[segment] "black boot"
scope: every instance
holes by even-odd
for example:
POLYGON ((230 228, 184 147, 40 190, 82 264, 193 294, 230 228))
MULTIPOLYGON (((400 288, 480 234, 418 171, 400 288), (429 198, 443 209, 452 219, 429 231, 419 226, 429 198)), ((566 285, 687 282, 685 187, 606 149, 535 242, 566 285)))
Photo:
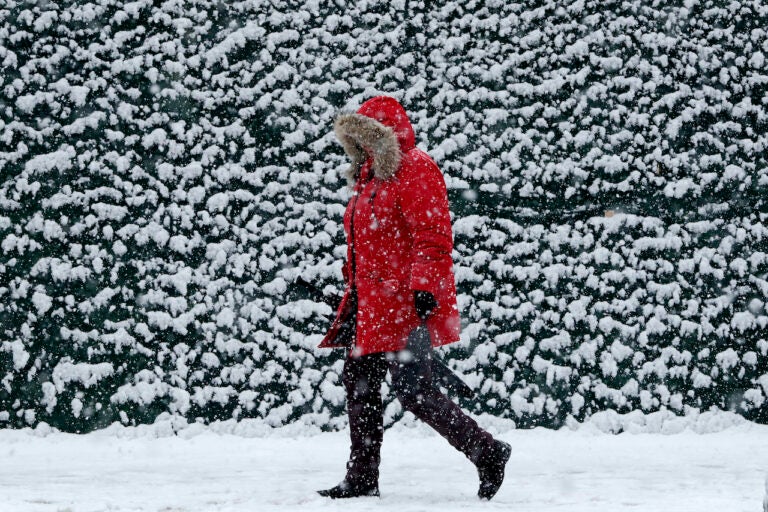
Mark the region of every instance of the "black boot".
POLYGON ((480 481, 478 493, 480 499, 490 500, 498 491, 504 479, 505 466, 509 459, 511 454, 511 446, 505 442, 494 440, 492 451, 488 454, 483 456, 477 464, 478 473, 480 481))
POLYGON ((344 498, 367 497, 379 497, 379 492, 378 485, 364 482, 351 482, 345 479, 339 484, 333 488, 317 491, 321 496, 335 499, 344 498))

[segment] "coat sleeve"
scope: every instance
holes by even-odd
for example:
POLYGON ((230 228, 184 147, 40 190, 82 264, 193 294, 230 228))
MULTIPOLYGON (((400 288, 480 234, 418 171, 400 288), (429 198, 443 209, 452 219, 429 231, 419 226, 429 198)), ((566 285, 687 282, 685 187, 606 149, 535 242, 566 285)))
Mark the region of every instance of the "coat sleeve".
POLYGON ((446 284, 442 281, 451 274, 452 262, 451 256, 453 244, 450 215, 445 181, 438 167, 427 155, 422 153, 415 156, 411 162, 399 174, 399 200, 400 208, 412 238, 410 289, 427 291, 436 296, 446 284))

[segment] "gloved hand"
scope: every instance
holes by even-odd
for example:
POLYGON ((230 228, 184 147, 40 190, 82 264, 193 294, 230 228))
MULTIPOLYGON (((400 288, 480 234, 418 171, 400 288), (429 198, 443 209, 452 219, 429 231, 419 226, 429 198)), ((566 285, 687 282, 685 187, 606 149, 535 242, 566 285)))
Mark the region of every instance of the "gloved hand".
POLYGON ((432 293, 425 291, 416 290, 414 293, 414 303, 417 314, 421 320, 426 320, 438 304, 432 293))

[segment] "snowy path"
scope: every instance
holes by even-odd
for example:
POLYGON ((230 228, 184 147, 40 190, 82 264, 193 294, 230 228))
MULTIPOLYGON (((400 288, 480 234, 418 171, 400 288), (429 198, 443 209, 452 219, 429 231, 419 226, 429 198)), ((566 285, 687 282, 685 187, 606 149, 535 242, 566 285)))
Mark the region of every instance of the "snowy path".
POLYGON ((329 501, 316 495, 314 490, 335 484, 342 476, 347 447, 345 433, 295 437, 278 436, 250 438, 208 432, 190 437, 132 438, 99 433, 82 436, 53 434, 41 438, 28 432, 0 431, 0 509, 4 512, 88 512, 105 511, 134 512, 251 511, 469 511, 474 510, 535 511, 675 511, 759 511, 765 491, 765 477, 768 472, 768 426, 743 425, 712 434, 623 434, 615 436, 587 431, 510 431, 500 435, 514 446, 506 483, 494 500, 486 504, 475 499, 477 481, 474 467, 439 438, 420 429, 388 431, 385 437, 381 482, 382 498, 356 499, 354 503, 329 501))

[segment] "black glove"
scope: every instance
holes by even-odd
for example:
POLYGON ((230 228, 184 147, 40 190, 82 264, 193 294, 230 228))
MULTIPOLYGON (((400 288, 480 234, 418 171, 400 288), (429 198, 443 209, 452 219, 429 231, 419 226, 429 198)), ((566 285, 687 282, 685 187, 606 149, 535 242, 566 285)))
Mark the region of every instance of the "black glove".
POLYGON ((432 293, 425 291, 416 290, 414 293, 414 303, 417 314, 421 320, 426 320, 438 304, 432 293))

